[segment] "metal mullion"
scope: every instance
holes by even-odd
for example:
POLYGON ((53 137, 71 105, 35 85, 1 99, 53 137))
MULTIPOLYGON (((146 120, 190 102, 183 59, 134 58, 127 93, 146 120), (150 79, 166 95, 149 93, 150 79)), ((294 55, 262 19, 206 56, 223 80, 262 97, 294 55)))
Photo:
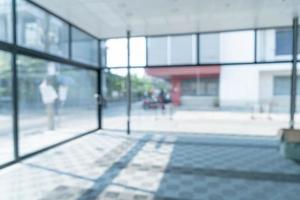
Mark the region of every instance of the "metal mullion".
POLYGON ((68 26, 68 49, 69 47, 68 52, 69 50, 68 55, 68 57, 71 61, 72 59, 72 27, 69 23, 68 26))
POLYGON ((102 115, 103 103, 102 86, 102 57, 101 46, 101 42, 102 41, 98 40, 98 63, 99 67, 97 75, 97 83, 98 103, 97 101, 98 109, 98 128, 101 129, 102 129, 102 115))
POLYGON ((7 51, 8 51, 12 52, 14 48, 14 45, 13 44, 0 41, 0 50, 7 51))
POLYGON ((148 36, 145 37, 146 45, 146 50, 145 48, 146 54, 146 59, 145 57, 146 60, 145 65, 148 66, 148 61, 149 57, 148 50, 149 52, 148 43, 148 36))
POLYGON ((254 63, 257 63, 257 29, 254 29, 254 63))
POLYGON ((131 131, 130 129, 130 125, 131 109, 131 82, 130 65, 130 39, 131 35, 130 31, 127 31, 127 134, 129 135, 131 131))
POLYGON ((293 21, 293 52, 292 67, 291 86, 291 94, 290 99, 291 97, 290 104, 290 128, 293 129, 294 129, 295 121, 296 103, 297 93, 297 64, 298 46, 298 31, 299 33, 298 26, 298 18, 294 18, 293 21))
POLYGON ((32 57, 42 59, 59 63, 65 64, 88 69, 97 70, 97 66, 91 65, 84 63, 79 62, 67 59, 57 56, 45 53, 31 49, 25 48, 26 47, 21 47, 17 46, 15 50, 18 54, 22 54, 23 55, 32 57))
MULTIPOLYGON (((164 37, 181 36, 197 34, 213 34, 231 32, 250 31, 255 30, 253 29, 264 30, 270 29, 287 28, 291 28, 291 26, 287 26, 289 25, 285 26, 276 26, 264 27, 250 28, 232 29, 222 30, 208 31, 192 32, 178 33, 174 33, 156 34, 146 34, 148 35, 142 34, 137 34, 133 36, 135 37, 164 37)), ((124 38, 127 36, 117 36, 113 37, 103 37, 100 39, 113 39, 124 38)))
POLYGON ((200 34, 198 34, 196 35, 196 39, 197 45, 196 43, 197 51, 196 49, 197 54, 196 58, 197 56, 197 65, 200 65, 200 34))
POLYGON ((13 106, 13 134, 14 154, 14 158, 16 161, 19 160, 19 129, 18 125, 19 119, 19 114, 18 101, 19 103, 18 94, 18 88, 17 59, 17 50, 16 52, 17 46, 17 13, 16 0, 12 0, 12 12, 13 32, 13 41, 12 62, 12 98, 13 106))

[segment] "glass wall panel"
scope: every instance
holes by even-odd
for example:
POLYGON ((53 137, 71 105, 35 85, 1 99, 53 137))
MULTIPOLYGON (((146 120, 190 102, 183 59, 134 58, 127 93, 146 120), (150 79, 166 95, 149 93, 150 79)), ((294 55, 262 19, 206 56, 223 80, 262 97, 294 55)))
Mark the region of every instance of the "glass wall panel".
MULTIPOLYGON (((292 28, 280 28, 276 29, 270 29, 258 30, 257 33, 257 61, 287 61, 292 59, 292 48, 293 43, 292 39, 293 37, 292 28)), ((298 52, 300 52, 300 45, 300 41, 298 41, 298 52)))
POLYGON ((93 71, 46 61, 29 57, 22 56, 18 56, 17 60, 18 68, 18 80, 19 86, 18 90, 19 102, 19 125, 20 151, 22 155, 32 152, 85 132, 98 128, 97 111, 97 101, 96 97, 97 91, 97 73, 93 71))
POLYGON ((17 32, 18 36, 17 37, 17 41, 19 45, 23 46, 37 50, 44 51, 46 50, 47 32, 47 16, 46 12, 34 6, 28 2, 24 0, 17 0, 17 32))
POLYGON ((289 126, 290 95, 289 97, 290 86, 291 64, 285 64, 229 65, 224 66, 178 67, 147 68, 131 69, 132 89, 132 112, 131 129, 138 132, 173 133, 216 134, 268 136, 277 137, 278 130, 289 126))
POLYGON ((68 57, 69 50, 68 52, 69 47, 68 43, 69 39, 68 25, 66 23, 55 17, 50 15, 44 11, 33 5, 24 0, 17 0, 17 14, 18 18, 17 23, 17 41, 19 45, 41 51, 50 53, 51 54, 64 57, 68 57))
POLYGON ((106 69, 103 74, 102 81, 102 89, 104 101, 103 109, 102 122, 103 129, 118 130, 126 130, 127 126, 127 69, 106 69))
POLYGON ((49 20, 49 24, 47 38, 46 52, 48 52, 54 55, 55 55, 67 58, 69 55, 69 25, 55 17, 49 16, 48 14, 47 20, 49 20))
POLYGON ((225 32, 220 34, 220 57, 221 63, 225 63, 244 62, 254 62, 254 49, 255 51, 254 31, 239 31, 237 32, 225 32))
POLYGON ((72 28, 72 59, 77 61, 86 63, 94 65, 98 65, 98 41, 94 38, 79 30, 75 28, 72 28))
POLYGON ((112 39, 106 40, 106 61, 107 67, 125 67, 128 65, 127 60, 128 60, 127 49, 127 39, 125 38, 121 38, 117 39, 112 39))
MULTIPOLYGON (((104 52, 106 61, 106 66, 109 67, 127 67, 128 63, 127 62, 128 57, 127 52, 127 38, 120 38, 118 39, 109 39, 102 43, 106 44, 102 48, 104 52)), ((130 66, 145 66, 146 64, 146 41, 145 37, 134 37, 130 39, 130 66)))
POLYGON ((101 39, 100 44, 100 49, 101 63, 101 67, 106 67, 107 65, 107 60, 106 49, 107 49, 106 45, 106 41, 102 41, 101 39))
POLYGON ((13 160, 13 154, 14 156, 13 147, 13 137, 12 106, 13 102, 12 101, 12 87, 11 56, 10 54, 0 50, 0 164, 13 160))
MULTIPOLYGON (((299 129, 300 127, 300 64, 298 61, 297 66, 297 82, 296 89, 297 93, 296 100, 296 106, 295 121, 295 125, 294 123, 295 128, 299 129)), ((285 83, 290 85, 284 87, 287 87, 291 85, 291 81, 289 83, 285 83)), ((287 94, 290 94, 290 90, 289 93, 287 94)), ((299 45, 298 46, 299 48, 299 45)))
POLYGON ((216 34, 200 34, 199 37, 199 49, 200 63, 219 63, 220 61, 220 41, 219 34, 215 33, 216 34))
POLYGON ((0 0, 0 38, 1 41, 12 42, 12 16, 11 12, 12 8, 12 1, 10 0, 0 0))
POLYGON ((254 49, 255 47, 254 42, 254 31, 238 31, 236 32, 228 32, 208 34, 200 34, 200 38, 199 42, 200 50, 199 54, 200 58, 200 63, 229 63, 250 62, 254 62, 254 49))
POLYGON ((137 37, 133 38, 130 38, 130 66, 146 66, 146 41, 145 37, 137 37))
POLYGON ((168 43, 169 45, 168 39, 169 41, 168 37, 149 37, 148 40, 148 64, 149 66, 162 65, 168 65, 169 63, 169 59, 168 48, 169 50, 168 43))
POLYGON ((183 36, 174 36, 170 37, 170 52, 171 58, 170 63, 171 65, 186 64, 196 64, 197 62, 197 50, 196 45, 197 47, 196 40, 196 35, 185 35, 183 36))

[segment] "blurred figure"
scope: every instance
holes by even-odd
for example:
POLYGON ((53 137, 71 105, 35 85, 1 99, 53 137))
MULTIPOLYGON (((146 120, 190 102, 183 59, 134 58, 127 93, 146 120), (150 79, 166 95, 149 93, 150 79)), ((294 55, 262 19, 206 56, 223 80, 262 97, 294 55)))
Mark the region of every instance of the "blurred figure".
POLYGON ((161 89, 159 94, 158 97, 158 101, 163 112, 165 111, 165 101, 166 103, 165 93, 163 89, 161 89))

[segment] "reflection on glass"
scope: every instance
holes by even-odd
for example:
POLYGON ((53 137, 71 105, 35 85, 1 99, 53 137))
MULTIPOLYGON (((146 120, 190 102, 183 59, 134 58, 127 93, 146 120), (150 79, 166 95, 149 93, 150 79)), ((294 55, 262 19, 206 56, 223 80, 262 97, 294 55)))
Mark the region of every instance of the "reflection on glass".
POLYGON ((200 46, 199 53, 200 59, 200 63, 223 63, 254 62, 254 31, 239 31, 235 32, 228 32, 208 34, 200 34, 199 46, 200 46))
POLYGON ((12 133, 13 135, 12 120, 12 85, 11 58, 10 54, 0 51, 0 164, 13 160, 13 140, 12 133))
POLYGON ((136 69, 131 69, 132 91, 132 117, 131 123, 133 131, 173 133, 238 134, 243 135, 276 136, 279 129, 288 127, 290 103, 290 86, 291 64, 260 64, 258 65, 235 65, 199 67, 171 67, 136 69))
POLYGON ((55 17, 50 16, 46 19, 49 20, 49 24, 46 51, 52 54, 64 57, 68 57, 69 51, 69 46, 68 44, 69 40, 69 36, 68 25, 62 21, 55 17))
POLYGON ((17 0, 17 14, 18 18, 17 23, 17 41, 19 45, 23 46, 37 50, 47 52, 58 56, 67 57, 68 55, 68 25, 59 19, 55 17, 48 14, 44 11, 23 0, 17 0))
POLYGON ((11 9, 12 11, 11 4, 11 0, 0 0, 0 38, 1 41, 11 42, 12 40, 12 20, 11 9))
POLYGON ((17 63, 18 63, 19 103, 19 124, 20 150, 22 155, 32 152, 84 132, 90 131, 96 129, 98 125, 97 120, 97 104, 95 96, 97 92, 96 85, 97 81, 96 72, 88 70, 81 69, 74 67, 46 61, 22 56, 18 56, 17 63))
POLYGON ((79 30, 75 28, 72 28, 72 59, 77 61, 86 63, 94 65, 98 65, 98 41, 94 38, 79 30))
POLYGON ((235 32, 225 32, 220 34, 220 57, 221 63, 240 62, 254 62, 254 31, 239 31, 235 32))
POLYGON ((174 36, 170 37, 170 56, 171 56, 170 60, 170 64, 178 65, 179 64, 195 64, 197 63, 197 59, 196 52, 197 51, 196 44, 196 35, 185 35, 181 36, 174 36))
POLYGON ((167 65, 169 64, 168 59, 169 61, 168 54, 168 37, 149 37, 148 40, 148 65, 152 66, 159 65, 167 65))
POLYGON ((34 6, 28 2, 24 0, 17 0, 17 17, 18 15, 17 24, 17 35, 18 33, 17 40, 18 44, 23 46, 37 50, 44 51, 46 50, 46 41, 47 35, 46 37, 47 31, 47 16, 46 12, 34 6))
POLYGON ((200 34, 199 37, 199 49, 200 63, 219 63, 220 61, 220 40, 218 32, 213 34, 200 34))
POLYGON ((103 74, 102 80, 103 104, 103 118, 102 125, 104 129, 126 130, 126 126, 127 117, 126 119, 127 101, 127 69, 107 69, 103 74))

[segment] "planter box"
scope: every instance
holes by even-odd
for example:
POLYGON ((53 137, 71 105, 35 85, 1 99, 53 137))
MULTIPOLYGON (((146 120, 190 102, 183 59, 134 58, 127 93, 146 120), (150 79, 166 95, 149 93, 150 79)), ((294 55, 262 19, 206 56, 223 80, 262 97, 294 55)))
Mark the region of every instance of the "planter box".
POLYGON ((280 129, 279 135, 281 139, 280 151, 283 156, 290 159, 296 160, 300 160, 300 130, 292 129, 294 130, 288 129, 282 129, 281 131, 280 129))

